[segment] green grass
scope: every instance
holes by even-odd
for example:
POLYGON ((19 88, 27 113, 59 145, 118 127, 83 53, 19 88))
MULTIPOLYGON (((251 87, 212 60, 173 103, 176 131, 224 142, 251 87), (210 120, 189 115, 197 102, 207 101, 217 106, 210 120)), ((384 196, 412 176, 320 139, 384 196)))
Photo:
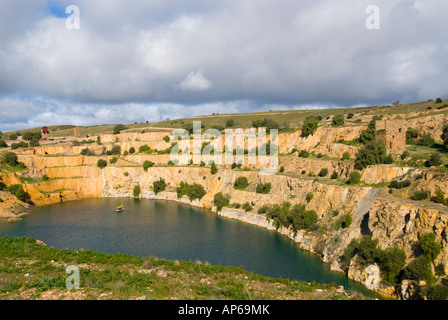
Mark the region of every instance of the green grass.
MULTIPOLYGON (((219 125, 224 127, 227 120, 234 120, 234 124, 233 128, 240 127, 252 127, 252 121, 267 118, 273 119, 279 123, 288 121, 291 127, 283 132, 292 132, 300 127, 302 122, 309 116, 319 116, 323 118, 319 126, 327 126, 331 123, 331 118, 336 115, 346 115, 351 112, 355 116, 351 119, 346 119, 344 126, 348 127, 360 125, 357 121, 361 116, 365 116, 369 118, 375 115, 383 115, 406 114, 414 112, 429 111, 427 114, 419 115, 413 118, 431 115, 444 114, 448 113, 448 109, 437 110, 437 107, 445 105, 448 101, 446 100, 439 104, 433 102, 421 102, 402 104, 395 106, 389 105, 352 108, 342 108, 299 110, 286 110, 257 112, 253 113, 221 114, 204 115, 195 117, 162 121, 151 123, 142 122, 130 124, 124 124, 128 129, 121 132, 141 132, 143 129, 145 132, 164 131, 171 131, 164 128, 182 128, 194 121, 201 121, 207 129, 208 128, 219 125), (432 107, 432 110, 427 110, 428 105, 432 107)), ((94 139, 96 135, 103 134, 111 134, 116 124, 106 124, 100 125, 80 127, 81 137, 87 138, 87 136, 94 139)), ((76 126, 68 125, 61 125, 57 126, 49 126, 50 130, 50 135, 54 137, 64 137, 73 136, 73 128, 76 126)), ((40 127, 18 130, 23 133, 29 131, 39 131, 40 127)), ((363 124, 367 123, 369 119, 364 119, 363 124)), ((18 131, 7 132, 7 134, 12 133, 18 131)))
POLYGON ((347 294, 335 292, 339 285, 310 283, 262 276, 235 267, 178 261, 163 260, 155 257, 140 257, 122 254, 109 254, 85 250, 61 250, 38 244, 34 238, 15 238, 1 237, 0 242, 0 299, 41 299, 44 293, 57 294, 59 299, 64 299, 64 295, 80 292, 84 299, 98 299, 102 293, 108 299, 129 299, 143 296, 147 299, 234 299, 238 300, 255 299, 345 299, 354 299, 361 298, 361 294, 348 291, 347 294), (80 273, 80 290, 68 290, 65 286, 67 277, 66 268, 69 264, 78 266, 80 273), (323 293, 316 293, 315 289, 322 289, 323 293))

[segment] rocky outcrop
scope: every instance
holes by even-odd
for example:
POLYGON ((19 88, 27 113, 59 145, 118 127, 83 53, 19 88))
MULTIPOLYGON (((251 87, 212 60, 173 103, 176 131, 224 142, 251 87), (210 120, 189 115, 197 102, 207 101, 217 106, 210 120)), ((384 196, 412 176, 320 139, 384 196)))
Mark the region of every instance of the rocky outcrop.
POLYGON ((376 198, 369 212, 368 228, 371 233, 373 239, 379 239, 379 246, 383 249, 395 246, 402 248, 406 255, 408 261, 416 256, 418 249, 416 245, 420 236, 426 233, 434 233, 436 236, 436 241, 441 245, 441 252, 434 262, 434 265, 443 265, 446 273, 448 272, 447 264, 448 258, 448 212, 442 205, 437 208, 425 208, 419 202, 406 201, 384 198, 376 198))
MULTIPOLYGON (((224 208, 217 214, 279 232, 297 243, 299 247, 319 255, 333 269, 341 272, 340 258, 351 241, 368 234, 379 241, 381 249, 397 246, 405 251, 408 262, 416 256, 415 247, 419 236, 427 232, 434 232, 442 250, 434 265, 444 264, 446 274, 448 263, 448 215, 444 206, 434 204, 430 205, 403 199, 398 195, 388 196, 375 184, 385 184, 396 179, 412 178, 422 173, 421 169, 389 165, 371 166, 362 171, 363 186, 353 186, 343 183, 354 169, 354 163, 350 161, 331 160, 327 157, 339 158, 347 151, 353 156, 358 148, 333 142, 340 140, 352 140, 358 137, 364 126, 346 128, 319 128, 314 135, 307 138, 301 137, 301 131, 279 135, 279 153, 289 153, 295 148, 322 152, 327 158, 300 158, 296 156, 279 156, 279 167, 283 166, 284 172, 271 175, 263 175, 258 169, 266 167, 266 163, 247 164, 247 154, 242 169, 231 169, 229 164, 218 166, 218 173, 212 174, 208 166, 190 165, 168 166, 169 154, 145 154, 121 155, 115 164, 110 164, 111 156, 81 156, 79 151, 86 147, 98 154, 115 144, 127 151, 132 145, 136 149, 144 143, 154 148, 164 149, 172 144, 162 141, 167 132, 149 133, 134 133, 115 135, 102 135, 99 143, 77 146, 67 143, 20 150, 19 159, 29 168, 28 172, 0 173, 6 185, 23 184, 35 205, 41 206, 57 202, 92 197, 134 197, 133 188, 138 184, 141 188, 140 198, 176 201, 216 211, 213 204, 214 195, 219 192, 230 194, 230 202, 242 204, 249 202, 253 208, 249 213, 239 209, 224 208), (315 210, 318 216, 318 228, 308 232, 304 230, 295 231, 290 228, 277 228, 263 215, 257 213, 259 208, 264 205, 280 204, 286 201, 294 204, 306 204, 308 210, 315 210), (187 197, 177 198, 176 188, 182 181, 201 184, 207 192, 202 199, 191 202, 187 197), (245 176, 251 184, 244 190, 234 190, 234 181, 241 176, 245 176), (156 195, 152 189, 153 182, 162 178, 167 184, 166 190, 156 195), (256 194, 256 186, 260 183, 271 183, 270 194, 256 194), (103 170, 97 167, 98 158, 108 160, 108 165, 103 170), (342 227, 340 222, 348 214, 351 218, 351 225, 342 227), (147 159, 156 165, 144 171, 142 165, 147 159), (325 167, 328 171, 327 177, 319 177, 318 173, 325 167), (337 172, 338 180, 328 178, 333 172, 337 172), (44 174, 50 178, 46 182, 41 179, 44 174), (307 194, 313 194, 312 200, 307 199, 307 194), (27 178, 33 178, 35 182, 28 182, 27 178)), ((353 258, 348 267, 349 277, 385 294, 391 294, 391 288, 384 285, 378 274, 377 266, 359 266, 353 258)), ((433 172, 424 172, 423 177, 415 183, 415 189, 424 189, 434 195, 439 188, 448 195, 448 180, 444 175, 433 172)), ((22 205, 15 197, 4 191, 0 195, 4 202, 0 204, 0 216, 20 214, 31 208, 22 205)), ((419 288, 413 283, 406 283, 397 292, 399 297, 414 297, 419 288)), ((203 157, 204 162, 208 163, 209 157, 203 157)))

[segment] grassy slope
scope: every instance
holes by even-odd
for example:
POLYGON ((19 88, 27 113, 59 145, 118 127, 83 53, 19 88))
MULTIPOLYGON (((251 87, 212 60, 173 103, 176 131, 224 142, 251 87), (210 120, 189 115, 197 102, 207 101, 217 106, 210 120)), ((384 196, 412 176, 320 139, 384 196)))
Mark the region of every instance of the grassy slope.
POLYGON ((0 238, 0 299, 134 299, 140 297, 146 299, 233 299, 237 300, 256 299, 272 299, 276 300, 293 299, 311 299, 315 300, 326 299, 359 299, 364 298, 358 293, 351 292, 341 293, 336 292, 338 286, 333 284, 326 285, 265 277, 254 274, 235 267, 213 266, 190 262, 161 260, 153 257, 145 258, 120 254, 108 254, 84 250, 60 250, 37 244, 34 238, 0 238), (81 289, 77 290, 66 290, 66 278, 70 275, 65 272, 68 265, 77 265, 80 270, 81 289))
MULTIPOLYGON (((227 120, 233 119, 235 123, 235 127, 248 127, 252 126, 252 121, 257 119, 270 118, 280 122, 286 121, 290 123, 291 127, 297 128, 300 122, 309 116, 321 116, 324 120, 335 115, 353 113, 356 117, 362 115, 367 115, 372 116, 376 114, 380 115, 391 114, 406 114, 414 112, 426 111, 428 106, 432 108, 429 114, 448 113, 448 109, 437 110, 437 107, 444 105, 448 100, 444 100, 441 104, 437 104, 433 101, 402 104, 395 106, 378 106, 351 108, 342 108, 324 109, 302 110, 268 111, 251 113, 206 115, 188 118, 164 121, 152 123, 147 123, 143 118, 141 123, 127 124, 128 129, 124 132, 129 132, 145 130, 153 130, 153 128, 179 128, 195 121, 200 121, 204 124, 206 128, 218 125, 224 126, 227 120)), ((112 133, 115 124, 100 125, 80 127, 82 137, 91 136, 98 134, 112 133)), ((52 136, 57 137, 62 137, 73 136, 73 125, 60 125, 58 126, 49 126, 52 136)), ((28 129, 20 130, 23 133, 29 131, 39 131, 41 128, 32 128, 28 129)))

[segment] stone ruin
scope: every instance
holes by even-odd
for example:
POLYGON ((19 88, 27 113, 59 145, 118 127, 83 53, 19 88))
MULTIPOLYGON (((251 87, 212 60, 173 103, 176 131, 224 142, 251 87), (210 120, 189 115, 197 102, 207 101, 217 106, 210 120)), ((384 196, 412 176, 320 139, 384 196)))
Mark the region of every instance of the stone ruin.
POLYGON ((383 141, 385 144, 387 153, 401 153, 406 150, 406 140, 407 122, 403 118, 398 115, 394 119, 388 120, 377 120, 375 124, 376 128, 375 137, 376 141, 383 141))

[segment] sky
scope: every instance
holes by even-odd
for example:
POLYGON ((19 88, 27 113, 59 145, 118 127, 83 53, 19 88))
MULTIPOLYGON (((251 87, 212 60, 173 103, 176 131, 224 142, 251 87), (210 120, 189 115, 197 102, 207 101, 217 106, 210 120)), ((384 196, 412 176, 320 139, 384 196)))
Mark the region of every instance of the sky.
POLYGON ((118 123, 150 122, 217 113, 227 113, 345 107, 391 104, 399 99, 403 103, 448 97, 448 18, 448 1, 443 0, 146 0, 0 0, 0 131, 4 132, 46 125, 88 125, 118 123), (76 6, 79 12, 68 10, 68 6, 76 6), (372 4, 378 11, 365 10, 372 4))

